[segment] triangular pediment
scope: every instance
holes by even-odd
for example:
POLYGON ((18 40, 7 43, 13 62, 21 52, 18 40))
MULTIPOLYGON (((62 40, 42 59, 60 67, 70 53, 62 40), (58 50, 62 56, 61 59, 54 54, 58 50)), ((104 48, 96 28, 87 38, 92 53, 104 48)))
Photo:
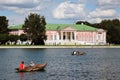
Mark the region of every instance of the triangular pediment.
POLYGON ((74 27, 68 26, 62 29, 63 30, 68 30, 66 31, 77 30, 73 28, 74 27))

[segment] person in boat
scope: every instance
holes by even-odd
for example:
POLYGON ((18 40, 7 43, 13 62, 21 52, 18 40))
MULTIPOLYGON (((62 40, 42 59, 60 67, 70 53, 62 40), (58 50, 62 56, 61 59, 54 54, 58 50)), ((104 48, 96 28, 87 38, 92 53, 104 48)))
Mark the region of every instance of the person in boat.
POLYGON ((35 63, 32 61, 31 60, 30 66, 35 66, 35 63))
POLYGON ((75 51, 73 51, 72 55, 76 55, 77 52, 75 51))
POLYGON ((24 61, 21 61, 19 68, 19 70, 24 70, 25 66, 24 61))

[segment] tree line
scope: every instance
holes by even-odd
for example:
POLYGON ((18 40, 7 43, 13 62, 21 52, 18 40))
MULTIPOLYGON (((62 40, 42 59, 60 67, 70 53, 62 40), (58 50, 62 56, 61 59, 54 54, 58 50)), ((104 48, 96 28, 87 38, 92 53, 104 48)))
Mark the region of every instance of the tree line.
POLYGON ((107 43, 114 44, 120 44, 120 20, 118 19, 114 19, 112 20, 103 20, 99 23, 95 23, 93 24, 86 21, 77 21, 76 24, 81 24, 82 23, 87 25, 92 26, 96 28, 100 28, 106 30, 107 34, 106 39, 107 39, 107 43))

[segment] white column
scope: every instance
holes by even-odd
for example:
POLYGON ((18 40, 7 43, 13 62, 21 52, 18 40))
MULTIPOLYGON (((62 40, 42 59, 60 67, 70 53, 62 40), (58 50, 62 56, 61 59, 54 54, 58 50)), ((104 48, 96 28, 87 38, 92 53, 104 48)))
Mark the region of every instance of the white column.
POLYGON ((92 32, 92 41, 94 44, 94 39, 95 35, 94 37, 94 32, 92 32))
POLYGON ((74 38, 76 42, 76 32, 74 32, 74 38))
POLYGON ((63 40, 63 32, 61 32, 61 40, 63 40))
POLYGON ((59 40, 59 33, 56 34, 57 40, 59 40))
POLYGON ((104 32, 104 41, 106 44, 106 32, 104 32))
POLYGON ((65 40, 67 40, 67 32, 65 32, 65 40))
POLYGON ((53 40, 54 42, 54 32, 52 38, 53 40))
POLYGON ((82 33, 80 31, 80 41, 82 41, 82 33))
POLYGON ((70 42, 72 39, 72 32, 70 32, 70 42))

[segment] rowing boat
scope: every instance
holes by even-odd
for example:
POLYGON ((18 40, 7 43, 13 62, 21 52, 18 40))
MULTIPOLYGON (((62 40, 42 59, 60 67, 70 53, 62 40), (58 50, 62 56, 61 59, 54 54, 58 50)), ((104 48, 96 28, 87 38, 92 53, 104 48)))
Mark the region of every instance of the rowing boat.
POLYGON ((22 70, 21 70, 18 68, 16 68, 17 72, 26 72, 37 71, 44 70, 44 68, 45 68, 47 64, 45 63, 41 64, 36 64, 33 66, 27 66, 22 70))

